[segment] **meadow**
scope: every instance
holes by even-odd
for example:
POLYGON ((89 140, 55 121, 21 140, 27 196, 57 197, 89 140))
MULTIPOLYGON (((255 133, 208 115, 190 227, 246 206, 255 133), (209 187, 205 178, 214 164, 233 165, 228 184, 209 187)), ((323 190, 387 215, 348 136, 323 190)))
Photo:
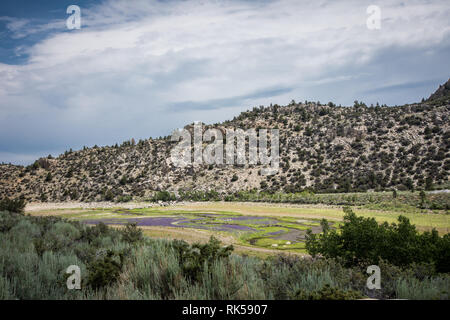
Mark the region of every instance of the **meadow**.
MULTIPOLYGON (((311 229, 313 233, 317 234, 321 232, 320 219, 328 219, 331 228, 337 228, 342 222, 345 213, 340 206, 324 205, 307 205, 272 203, 226 202, 222 201, 213 202, 188 202, 165 207, 128 209, 118 207, 114 208, 47 210, 30 212, 34 215, 58 216, 92 225, 102 222, 108 225, 120 227, 128 223, 136 223, 138 227, 142 228, 145 235, 165 239, 181 239, 191 243, 197 241, 206 242, 212 234, 218 237, 222 242, 235 245, 238 252, 263 257, 276 253, 284 252, 295 254, 306 254, 305 237, 307 229, 311 229)), ((431 210, 408 210, 401 212, 397 210, 381 210, 369 209, 364 206, 354 206, 353 210, 358 216, 375 218, 377 222, 381 223, 385 222, 394 223, 400 214, 406 217, 416 226, 419 231, 431 231, 434 227, 441 235, 449 233, 450 221, 450 216, 441 211, 431 210)))

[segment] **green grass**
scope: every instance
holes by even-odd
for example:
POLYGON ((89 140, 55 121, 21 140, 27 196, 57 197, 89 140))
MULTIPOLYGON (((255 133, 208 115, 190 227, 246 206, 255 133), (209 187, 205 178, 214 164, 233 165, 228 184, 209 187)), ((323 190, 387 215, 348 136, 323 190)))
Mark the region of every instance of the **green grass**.
MULTIPOLYGON (((241 245, 280 250, 290 250, 305 253, 304 243, 300 241, 284 247, 273 247, 272 244, 283 244, 283 240, 272 239, 277 236, 271 236, 266 234, 282 230, 287 233, 288 229, 305 230, 311 227, 316 227, 320 225, 320 219, 325 218, 333 223, 332 227, 338 227, 341 223, 344 213, 341 207, 329 206, 287 206, 280 204, 245 203, 223 202, 210 202, 197 204, 177 205, 172 207, 158 208, 125 209, 121 208, 95 209, 80 209, 48 210, 44 212, 36 212, 32 215, 59 215, 69 219, 81 221, 94 219, 98 220, 105 219, 123 219, 149 217, 175 216, 182 216, 188 219, 193 219, 214 213, 216 217, 206 217, 204 227, 211 226, 210 232, 214 232, 212 224, 234 224, 254 228, 255 232, 242 231, 224 232, 220 233, 233 237, 236 243, 241 245), (227 217, 244 215, 261 216, 261 219, 278 219, 276 227, 255 223, 250 220, 240 221, 242 220, 227 221, 227 217), (297 220, 305 220, 304 225, 296 224, 297 220)), ((420 211, 414 208, 402 212, 420 232, 436 228, 440 234, 448 233, 450 225, 450 215, 442 213, 435 213, 429 210, 420 211)), ((352 208, 358 216, 373 217, 380 223, 385 222, 392 223, 397 222, 398 211, 374 210, 380 204, 372 204, 373 208, 369 209, 364 206, 352 208)), ((199 222, 193 222, 186 225, 194 228, 199 225, 199 222)), ((348 197, 353 196, 349 193, 348 197)))
MULTIPOLYGON (((206 203, 188 204, 177 207, 181 208, 197 210, 200 208, 210 211, 227 209, 234 212, 249 215, 258 215, 289 219, 294 218, 315 219, 319 220, 323 218, 333 221, 342 221, 344 214, 341 207, 329 206, 298 206, 298 207, 275 204, 243 203, 217 202, 206 203)), ((422 211, 404 212, 400 213, 395 211, 391 211, 375 210, 357 207, 352 207, 352 210, 358 215, 366 217, 374 217, 379 223, 386 222, 391 223, 397 221, 397 217, 401 214, 405 216, 422 231, 429 230, 435 228, 442 234, 448 233, 450 226, 450 215, 440 212, 435 212, 427 210, 422 211)))

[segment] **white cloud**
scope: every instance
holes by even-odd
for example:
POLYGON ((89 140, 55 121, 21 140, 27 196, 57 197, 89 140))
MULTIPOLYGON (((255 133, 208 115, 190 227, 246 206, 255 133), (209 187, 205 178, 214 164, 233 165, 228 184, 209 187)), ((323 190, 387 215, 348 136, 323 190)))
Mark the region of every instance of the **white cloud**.
MULTIPOLYGON (((377 84, 381 87, 410 81, 411 75, 393 71, 387 74, 378 69, 384 64, 376 59, 393 48, 401 48, 404 52, 425 50, 431 54, 449 43, 450 27, 448 21, 450 9, 446 1, 378 1, 382 14, 381 30, 367 30, 366 25, 366 9, 370 2, 353 0, 349 1, 244 1, 122 1, 106 1, 92 8, 82 8, 82 29, 69 32, 62 30, 26 49, 30 59, 26 64, 14 66, 0 64, 0 118, 0 135, 14 126, 21 142, 48 139, 49 147, 54 138, 46 128, 50 125, 59 131, 59 139, 75 144, 112 143, 125 137, 168 134, 172 128, 179 127, 192 120, 215 121, 235 115, 236 111, 246 109, 256 104, 285 103, 293 99, 309 98, 313 92, 316 99, 337 98, 343 103, 354 100, 354 96, 377 84), (229 110, 211 111, 194 112, 190 110, 173 112, 169 106, 186 101, 204 104, 218 100, 232 103, 229 110), (272 88, 289 88, 285 92, 266 97, 243 98, 272 88)), ((9 27, 19 35, 26 35, 26 22, 17 21, 9 27)), ((55 30, 56 21, 41 27, 55 30)), ((0 139, 0 149, 10 143, 0 139)))
POLYGON ((65 26, 65 19, 55 19, 42 23, 40 19, 36 19, 18 18, 13 17, 1 16, 0 21, 6 22, 6 27, 12 34, 12 39, 21 39, 34 34, 42 33, 61 30, 62 27, 65 26))

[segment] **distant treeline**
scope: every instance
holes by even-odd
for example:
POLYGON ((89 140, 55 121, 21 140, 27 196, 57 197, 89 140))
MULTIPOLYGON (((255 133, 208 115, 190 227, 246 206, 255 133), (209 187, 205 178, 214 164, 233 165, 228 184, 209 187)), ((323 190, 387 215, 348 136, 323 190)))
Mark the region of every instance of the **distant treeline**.
MULTIPOLYGON (((389 192, 344 193, 321 194, 317 194, 311 191, 305 191, 297 193, 290 193, 278 192, 272 193, 268 192, 248 191, 244 191, 228 194, 219 193, 215 191, 181 191, 176 193, 167 191, 159 191, 155 192, 154 196, 148 200, 153 202, 160 201, 238 201, 259 202, 282 203, 305 204, 320 204, 346 206, 357 205, 355 206, 365 205, 380 209, 384 207, 401 206, 410 206, 423 209, 442 210, 450 210, 450 197, 448 193, 438 193, 430 194, 423 191, 409 192, 399 192, 395 191, 389 192)), ((131 197, 127 198, 130 202, 131 197)))

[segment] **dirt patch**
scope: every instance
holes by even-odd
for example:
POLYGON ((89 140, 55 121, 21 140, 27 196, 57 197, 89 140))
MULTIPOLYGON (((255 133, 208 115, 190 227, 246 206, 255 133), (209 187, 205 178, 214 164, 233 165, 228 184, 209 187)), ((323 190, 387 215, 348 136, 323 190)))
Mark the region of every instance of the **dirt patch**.
POLYGON ((177 203, 173 202, 164 203, 164 202, 157 203, 143 202, 129 202, 125 203, 105 202, 62 202, 46 203, 32 202, 27 204, 25 208, 25 212, 31 212, 51 210, 68 209, 111 209, 115 208, 126 209, 135 209, 159 207, 165 207, 175 205, 184 205, 187 203, 181 202, 177 203))
POLYGON ((307 231, 295 229, 291 229, 288 232, 275 237, 273 237, 273 239, 278 240, 284 240, 289 241, 293 243, 297 242, 300 240, 305 238, 306 232, 307 231))

